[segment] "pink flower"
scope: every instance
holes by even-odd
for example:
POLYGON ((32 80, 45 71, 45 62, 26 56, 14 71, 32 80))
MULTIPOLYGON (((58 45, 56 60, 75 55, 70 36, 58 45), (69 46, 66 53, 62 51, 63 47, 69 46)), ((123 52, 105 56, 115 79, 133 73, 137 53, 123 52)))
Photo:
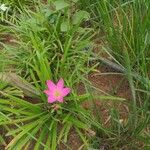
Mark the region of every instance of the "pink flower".
POLYGON ((69 88, 64 88, 64 80, 62 79, 60 79, 57 84, 54 84, 51 80, 47 80, 47 85, 48 89, 44 91, 45 95, 46 93, 48 97, 48 103, 53 103, 57 101, 59 102, 63 102, 63 98, 70 93, 71 89, 69 88))

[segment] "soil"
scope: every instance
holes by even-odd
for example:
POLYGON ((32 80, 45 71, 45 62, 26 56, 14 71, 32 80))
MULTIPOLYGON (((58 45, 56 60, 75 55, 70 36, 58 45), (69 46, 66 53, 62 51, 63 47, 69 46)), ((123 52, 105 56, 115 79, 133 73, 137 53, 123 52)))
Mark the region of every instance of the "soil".
MULTIPOLYGON (((105 95, 104 93, 109 94, 116 97, 123 98, 125 102, 130 101, 128 100, 132 99, 131 93, 128 81, 127 80, 122 74, 113 74, 116 72, 110 68, 109 68, 102 66, 98 69, 99 71, 99 73, 93 73, 89 75, 89 81, 91 81, 92 85, 101 91, 97 94, 105 95)), ((94 105, 93 111, 94 115, 98 112, 97 111, 99 112, 102 121, 105 126, 110 124, 109 123, 110 118, 109 111, 113 108, 114 108, 118 110, 120 114, 120 121, 126 123, 128 115, 129 109, 123 102, 124 101, 110 100, 112 99, 105 100, 98 98, 100 99, 96 99, 90 102, 86 102, 84 105, 84 107, 88 109, 92 106, 94 105)), ((81 89, 80 91, 82 91, 81 89)), ((98 93, 94 93, 96 94, 98 93)))
POLYGON ((80 139, 80 138, 76 132, 74 131, 76 130, 72 130, 70 133, 69 138, 68 136, 68 140, 66 144, 62 143, 58 146, 58 150, 70 150, 68 149, 72 150, 79 150, 82 146, 83 143, 82 142, 80 139), (68 145, 68 148, 67 147, 68 145))
MULTIPOLYGON (((0 42, 4 43, 8 45, 15 46, 16 44, 16 42, 17 40, 9 34, 3 34, 5 35, 0 35, 0 42)), ((3 46, 1 45, 0 45, 1 47, 3 46)))

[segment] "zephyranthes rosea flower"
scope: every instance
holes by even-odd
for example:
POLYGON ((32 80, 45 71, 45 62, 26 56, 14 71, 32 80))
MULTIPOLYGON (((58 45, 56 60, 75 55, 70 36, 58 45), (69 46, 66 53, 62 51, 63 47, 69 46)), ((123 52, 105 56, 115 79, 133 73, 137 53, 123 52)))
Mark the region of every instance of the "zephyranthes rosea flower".
POLYGON ((64 80, 62 79, 60 79, 57 84, 56 84, 50 80, 47 80, 47 85, 48 89, 43 92, 46 93, 48 97, 48 103, 53 103, 58 101, 59 102, 63 102, 63 98, 70 93, 71 89, 69 88, 64 88, 64 80))

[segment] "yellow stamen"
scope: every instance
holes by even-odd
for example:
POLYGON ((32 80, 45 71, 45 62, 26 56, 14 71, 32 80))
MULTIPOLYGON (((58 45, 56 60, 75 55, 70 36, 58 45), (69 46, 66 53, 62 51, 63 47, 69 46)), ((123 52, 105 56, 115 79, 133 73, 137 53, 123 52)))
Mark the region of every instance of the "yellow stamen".
POLYGON ((60 96, 60 92, 59 91, 55 91, 55 94, 53 94, 57 97, 60 96))

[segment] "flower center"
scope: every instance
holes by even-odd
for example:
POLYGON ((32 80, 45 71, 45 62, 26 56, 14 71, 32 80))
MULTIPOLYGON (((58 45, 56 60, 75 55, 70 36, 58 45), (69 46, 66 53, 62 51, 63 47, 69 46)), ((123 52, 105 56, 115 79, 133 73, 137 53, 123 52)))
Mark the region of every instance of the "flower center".
POLYGON ((59 97, 61 95, 60 91, 55 91, 54 95, 57 97, 59 97))

